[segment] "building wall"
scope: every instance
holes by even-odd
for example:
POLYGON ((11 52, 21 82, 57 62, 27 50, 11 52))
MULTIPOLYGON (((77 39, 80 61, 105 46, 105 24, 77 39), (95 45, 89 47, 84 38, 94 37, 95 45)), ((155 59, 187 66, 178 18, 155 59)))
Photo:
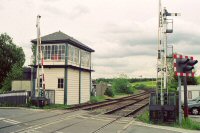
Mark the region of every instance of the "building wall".
POLYGON ((69 68, 68 71, 68 80, 67 78, 68 82, 66 83, 68 83, 67 88, 67 103, 68 105, 79 104, 79 70, 77 70, 69 68))
POLYGON ((81 72, 81 103, 88 102, 90 99, 90 72, 81 72))
POLYGON ((55 93, 55 104, 64 104, 64 90, 56 90, 55 93))
POLYGON ((45 81, 46 85, 45 83, 46 87, 45 88, 49 90, 55 90, 55 104, 63 104, 64 102, 64 88, 58 88, 58 78, 63 78, 64 80, 64 68, 46 68, 44 69, 45 77, 45 81))
MULTIPOLYGON (((46 89, 49 90, 55 90, 55 104, 64 104, 64 87, 62 88, 58 88, 58 78, 63 78, 64 80, 64 68, 46 68, 44 69, 45 77, 46 89)), ((70 68, 68 68, 68 73, 67 71, 68 76, 67 78, 68 82, 67 83, 67 103, 68 105, 79 104, 79 84, 80 86, 79 70, 70 68)), ((81 84, 80 101, 81 103, 88 102, 90 99, 90 72, 81 71, 81 84)))
POLYGON ((21 90, 31 91, 31 81, 29 80, 13 80, 12 83, 12 91, 16 91, 21 90))

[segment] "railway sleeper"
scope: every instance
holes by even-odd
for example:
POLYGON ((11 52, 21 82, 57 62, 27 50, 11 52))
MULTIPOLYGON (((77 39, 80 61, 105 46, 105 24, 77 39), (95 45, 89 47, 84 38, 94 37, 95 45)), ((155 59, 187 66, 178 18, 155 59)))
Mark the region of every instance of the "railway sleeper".
MULTIPOLYGON (((140 100, 136 101, 135 101, 126 105, 124 105, 118 108, 116 108, 112 110, 108 111, 105 113, 103 114, 111 114, 119 110, 121 110, 129 106, 131 106, 140 102, 142 101, 140 100)), ((146 97, 145 99, 149 98, 150 97, 146 97)))

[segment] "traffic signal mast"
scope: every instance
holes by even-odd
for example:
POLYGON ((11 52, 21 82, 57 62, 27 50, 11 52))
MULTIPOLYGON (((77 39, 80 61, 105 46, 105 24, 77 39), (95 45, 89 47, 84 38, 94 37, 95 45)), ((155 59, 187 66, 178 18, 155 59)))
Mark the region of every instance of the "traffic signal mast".
POLYGON ((188 116, 188 106, 187 89, 187 77, 194 77, 195 73, 194 71, 193 73, 194 67, 194 65, 198 63, 198 62, 196 59, 195 61, 193 57, 186 56, 175 54, 173 55, 174 61, 174 71, 176 76, 178 76, 179 88, 179 121, 180 125, 182 121, 181 102, 181 78, 179 77, 184 77, 184 117, 187 118, 188 116))
POLYGON ((168 19, 169 16, 180 16, 180 14, 178 13, 169 13, 166 8, 162 9, 161 0, 159 0, 159 16, 158 33, 158 49, 157 66, 157 93, 156 91, 157 97, 157 103, 159 103, 162 105, 164 105, 164 94, 167 94, 168 96, 168 89, 167 85, 168 81, 168 68, 167 57, 168 59, 167 52, 167 47, 168 49, 167 40, 167 34, 172 33, 173 33, 173 19, 168 19))

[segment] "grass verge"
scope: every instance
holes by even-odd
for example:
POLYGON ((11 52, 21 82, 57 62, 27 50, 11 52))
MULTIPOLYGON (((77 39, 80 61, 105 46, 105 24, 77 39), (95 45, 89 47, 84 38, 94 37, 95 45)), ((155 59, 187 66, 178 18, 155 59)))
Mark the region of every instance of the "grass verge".
POLYGON ((142 114, 137 117, 137 120, 141 121, 145 123, 150 123, 149 114, 149 112, 147 110, 146 112, 142 114))
MULTIPOLYGON (((200 122, 195 121, 190 118, 186 118, 188 119, 183 119, 181 126, 178 122, 177 122, 173 124, 167 124, 169 125, 164 124, 160 124, 160 125, 165 126, 171 126, 179 128, 187 129, 192 130, 200 130, 200 122)), ((150 122, 149 116, 149 112, 147 110, 146 112, 142 114, 137 117, 137 120, 141 121, 145 123, 149 123, 153 124, 150 122)))
POLYGON ((182 123, 180 126, 177 122, 175 125, 175 127, 184 128, 185 129, 196 130, 200 130, 200 122, 195 121, 190 118, 186 118, 188 119, 183 119, 182 123))
POLYGON ((98 96, 94 97, 96 96, 91 96, 90 102, 93 103, 95 103, 105 101, 106 97, 104 96, 98 96))
POLYGON ((70 108, 70 106, 69 105, 59 104, 49 104, 51 105, 47 105, 43 107, 30 106, 30 108, 35 109, 58 109, 62 110, 70 108))
POLYGON ((132 83, 132 86, 136 88, 137 89, 144 88, 142 87, 151 89, 153 88, 156 88, 156 81, 142 81, 140 82, 136 82, 132 83))

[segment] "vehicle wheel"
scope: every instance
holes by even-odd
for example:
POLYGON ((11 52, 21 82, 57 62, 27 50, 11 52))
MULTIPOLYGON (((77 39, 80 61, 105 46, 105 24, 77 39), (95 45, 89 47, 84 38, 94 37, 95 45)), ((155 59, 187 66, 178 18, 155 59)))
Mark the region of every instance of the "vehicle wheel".
POLYGON ((199 112, 198 108, 192 108, 191 113, 194 115, 198 115, 199 113, 199 112))

